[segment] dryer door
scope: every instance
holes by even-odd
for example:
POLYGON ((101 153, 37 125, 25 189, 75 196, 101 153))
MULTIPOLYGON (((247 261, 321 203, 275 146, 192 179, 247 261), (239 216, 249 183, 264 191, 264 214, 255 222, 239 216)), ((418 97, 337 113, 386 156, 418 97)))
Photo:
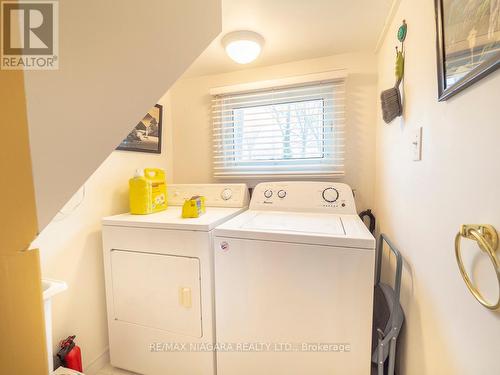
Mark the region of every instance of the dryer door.
POLYGON ((111 265, 114 311, 114 319, 117 320, 195 337, 202 337, 202 332, 200 290, 200 266, 198 258, 186 257, 118 250, 111 250, 111 265))

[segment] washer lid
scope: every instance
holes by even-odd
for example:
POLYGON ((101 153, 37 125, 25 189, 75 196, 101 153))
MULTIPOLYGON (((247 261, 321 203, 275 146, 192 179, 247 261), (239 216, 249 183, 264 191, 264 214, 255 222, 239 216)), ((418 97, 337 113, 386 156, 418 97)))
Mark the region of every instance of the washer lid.
POLYGON ((335 247, 347 247, 373 250, 375 246, 375 240, 362 221, 357 215, 342 215, 319 213, 248 210, 214 228, 215 236, 241 239, 298 243, 323 245, 335 247))
POLYGON ((247 208, 211 207, 206 207, 206 213, 197 218, 182 218, 182 208, 179 206, 171 206, 166 210, 161 212, 145 215, 122 214, 103 218, 102 223, 107 226, 117 226, 166 229, 201 231, 210 231, 218 225, 233 217, 247 208))
POLYGON ((242 224, 241 229, 270 231, 293 232, 298 232, 316 234, 322 234, 340 236, 345 236, 345 231, 340 216, 334 215, 326 215, 306 213, 293 213, 293 214, 281 212, 260 212, 242 224))

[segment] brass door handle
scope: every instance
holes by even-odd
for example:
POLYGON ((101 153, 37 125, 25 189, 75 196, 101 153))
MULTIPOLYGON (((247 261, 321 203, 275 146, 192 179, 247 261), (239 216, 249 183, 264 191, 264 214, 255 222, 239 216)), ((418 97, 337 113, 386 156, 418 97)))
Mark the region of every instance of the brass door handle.
POLYGON ((485 307, 491 310, 497 310, 500 306, 500 262, 496 256, 496 252, 498 245, 498 235, 494 227, 490 225, 462 225, 455 238, 455 250, 456 260, 462 277, 466 285, 469 290, 477 300, 480 303, 485 307), (467 273, 463 264, 461 253, 461 241, 462 237, 476 241, 480 249, 488 255, 493 265, 497 278, 499 286, 499 295, 498 300, 494 303, 488 302, 473 283, 467 273))

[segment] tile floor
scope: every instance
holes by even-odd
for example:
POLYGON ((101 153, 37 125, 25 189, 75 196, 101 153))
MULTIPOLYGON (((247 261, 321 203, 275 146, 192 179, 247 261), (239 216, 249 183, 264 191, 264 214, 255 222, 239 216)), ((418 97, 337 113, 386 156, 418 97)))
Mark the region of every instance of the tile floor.
POLYGON ((96 375, 137 375, 137 374, 120 369, 114 367, 109 364, 98 371, 96 375))

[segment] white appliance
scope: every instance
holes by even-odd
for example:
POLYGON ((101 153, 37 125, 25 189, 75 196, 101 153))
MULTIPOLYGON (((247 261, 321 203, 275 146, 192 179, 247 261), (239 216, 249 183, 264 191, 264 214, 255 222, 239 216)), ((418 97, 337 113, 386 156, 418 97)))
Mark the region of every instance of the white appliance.
POLYGON ((168 185, 168 196, 169 208, 165 211, 149 215, 136 215, 126 214, 103 218, 103 242, 106 294, 111 365, 143 374, 154 375, 174 374, 197 375, 215 374, 213 280, 213 228, 246 209, 248 202, 248 190, 245 184, 219 184, 189 185, 168 185), (194 195, 202 195, 206 197, 207 212, 198 218, 181 219, 181 207, 185 199, 194 195))
POLYGON ((52 298, 56 295, 68 289, 66 282, 56 280, 48 279, 42 279, 42 284, 44 307, 45 330, 46 334, 46 344, 48 359, 48 363, 49 375, 54 371, 53 366, 54 362, 53 353, 52 328, 52 298))
POLYGON ((216 318, 218 350, 217 355, 217 375, 324 375, 341 374, 366 375, 370 374, 372 306, 374 278, 375 240, 357 215, 352 191, 348 185, 338 183, 308 182, 275 182, 258 184, 254 190, 249 209, 216 228, 214 242, 215 262, 216 318))

